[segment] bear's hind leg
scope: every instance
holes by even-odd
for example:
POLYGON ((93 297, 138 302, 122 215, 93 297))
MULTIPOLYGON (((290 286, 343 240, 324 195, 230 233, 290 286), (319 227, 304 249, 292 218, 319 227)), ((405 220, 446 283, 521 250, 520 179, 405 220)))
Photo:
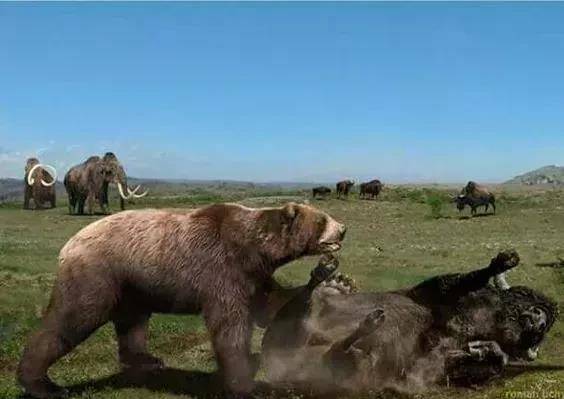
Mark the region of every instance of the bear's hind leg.
POLYGON ((137 313, 129 314, 124 312, 113 319, 114 325, 118 340, 118 347, 119 359, 122 367, 135 369, 148 370, 163 368, 164 364, 162 360, 149 354, 147 350, 147 331, 150 314, 137 313))
POLYGON ((47 375, 47 369, 59 359, 68 353, 83 341, 105 322, 86 322, 82 324, 70 323, 63 317, 58 317, 53 314, 48 314, 40 330, 33 335, 27 344, 17 370, 17 380, 28 395, 37 398, 58 398, 65 394, 65 390, 53 383, 47 375))

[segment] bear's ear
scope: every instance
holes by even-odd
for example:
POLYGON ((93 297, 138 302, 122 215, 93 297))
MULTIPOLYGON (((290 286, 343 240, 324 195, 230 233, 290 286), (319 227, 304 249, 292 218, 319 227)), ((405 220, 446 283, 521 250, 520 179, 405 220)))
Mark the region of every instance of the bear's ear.
POLYGON ((298 206, 297 204, 293 202, 289 202, 282 208, 282 212, 285 220, 289 222, 293 221, 297 215, 298 213, 298 206))

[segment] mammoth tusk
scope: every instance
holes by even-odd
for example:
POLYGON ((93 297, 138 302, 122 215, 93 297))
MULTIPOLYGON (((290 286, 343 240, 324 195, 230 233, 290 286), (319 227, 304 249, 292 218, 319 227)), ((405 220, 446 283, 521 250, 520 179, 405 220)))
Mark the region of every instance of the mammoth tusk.
POLYGON ((497 274, 494 278, 494 284, 498 289, 503 290, 507 290, 511 288, 509 284, 507 282, 505 277, 505 273, 499 273, 501 274, 497 274))
POLYGON ((149 193, 149 192, 148 188, 144 193, 140 194, 135 194, 135 191, 138 189, 134 190, 134 192, 132 192, 132 196, 135 198, 141 198, 145 196, 149 193))
POLYGON ((27 178, 27 182, 29 186, 33 185, 35 181, 32 177, 34 170, 38 167, 40 167, 40 164, 37 164, 33 166, 29 172, 27 178))
POLYGON ((126 200, 130 197, 128 196, 126 196, 123 191, 123 187, 122 187, 121 183, 117 182, 118 190, 121 197, 125 200, 126 200))
POLYGON ((44 182, 46 181, 41 180, 41 184, 44 186, 48 187, 54 185, 56 182, 57 175, 56 170, 55 168, 49 165, 44 165, 39 163, 35 165, 34 165, 29 172, 27 177, 27 181, 28 185, 32 185, 35 183, 35 179, 32 177, 35 170, 35 169, 40 167, 44 169, 49 174, 50 174, 53 179, 54 180, 50 183, 44 182))
POLYGON ((43 169, 52 177, 52 182, 48 183, 43 180, 41 180, 41 184, 46 187, 48 187, 52 186, 56 183, 57 175, 56 169, 52 166, 48 165, 44 164, 46 165, 42 165, 43 169))
POLYGON ((140 185, 139 185, 133 190, 132 190, 128 187, 127 186, 128 194, 132 195, 130 194, 135 194, 138 190, 140 187, 140 185))

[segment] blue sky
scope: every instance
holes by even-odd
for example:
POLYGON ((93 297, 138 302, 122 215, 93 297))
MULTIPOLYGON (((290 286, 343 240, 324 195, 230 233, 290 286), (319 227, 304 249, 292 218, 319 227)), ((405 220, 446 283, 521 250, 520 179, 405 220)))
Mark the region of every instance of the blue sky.
POLYGON ((166 3, 89 3, 29 4, 1 3, 0 8, 0 176, 20 177, 26 157, 34 154, 63 171, 91 155, 114 150, 131 176, 206 179, 212 178, 263 181, 331 181, 344 177, 363 178, 378 177, 391 182, 422 181, 460 182, 465 180, 500 181, 542 165, 564 163, 564 6, 559 3, 166 3))

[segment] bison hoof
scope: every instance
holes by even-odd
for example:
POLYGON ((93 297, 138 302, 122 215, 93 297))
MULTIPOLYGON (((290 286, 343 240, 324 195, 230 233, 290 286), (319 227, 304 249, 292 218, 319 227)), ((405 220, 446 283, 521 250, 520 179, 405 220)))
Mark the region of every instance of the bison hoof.
POLYGON ((150 371, 164 368, 164 362, 159 358, 153 356, 149 354, 141 353, 136 354, 132 354, 125 356, 120 360, 123 368, 129 370, 150 371))
POLYGON ((315 286, 328 279, 334 274, 338 267, 338 263, 335 258, 329 259, 323 256, 317 267, 311 271, 311 275, 310 284, 313 284, 315 286))
POLYGON ((385 313, 383 309, 378 308, 366 316, 366 317, 360 324, 359 328, 367 333, 372 331, 385 320, 385 313))
POLYGON ((520 260, 518 253, 514 250, 508 250, 499 253, 496 257, 491 260, 490 266, 495 274, 501 273, 511 269, 517 266, 520 260))
POLYGON ((41 399, 48 399, 63 398, 68 395, 68 391, 52 382, 48 377, 45 377, 40 379, 27 382, 22 384, 26 395, 34 398, 41 399))

